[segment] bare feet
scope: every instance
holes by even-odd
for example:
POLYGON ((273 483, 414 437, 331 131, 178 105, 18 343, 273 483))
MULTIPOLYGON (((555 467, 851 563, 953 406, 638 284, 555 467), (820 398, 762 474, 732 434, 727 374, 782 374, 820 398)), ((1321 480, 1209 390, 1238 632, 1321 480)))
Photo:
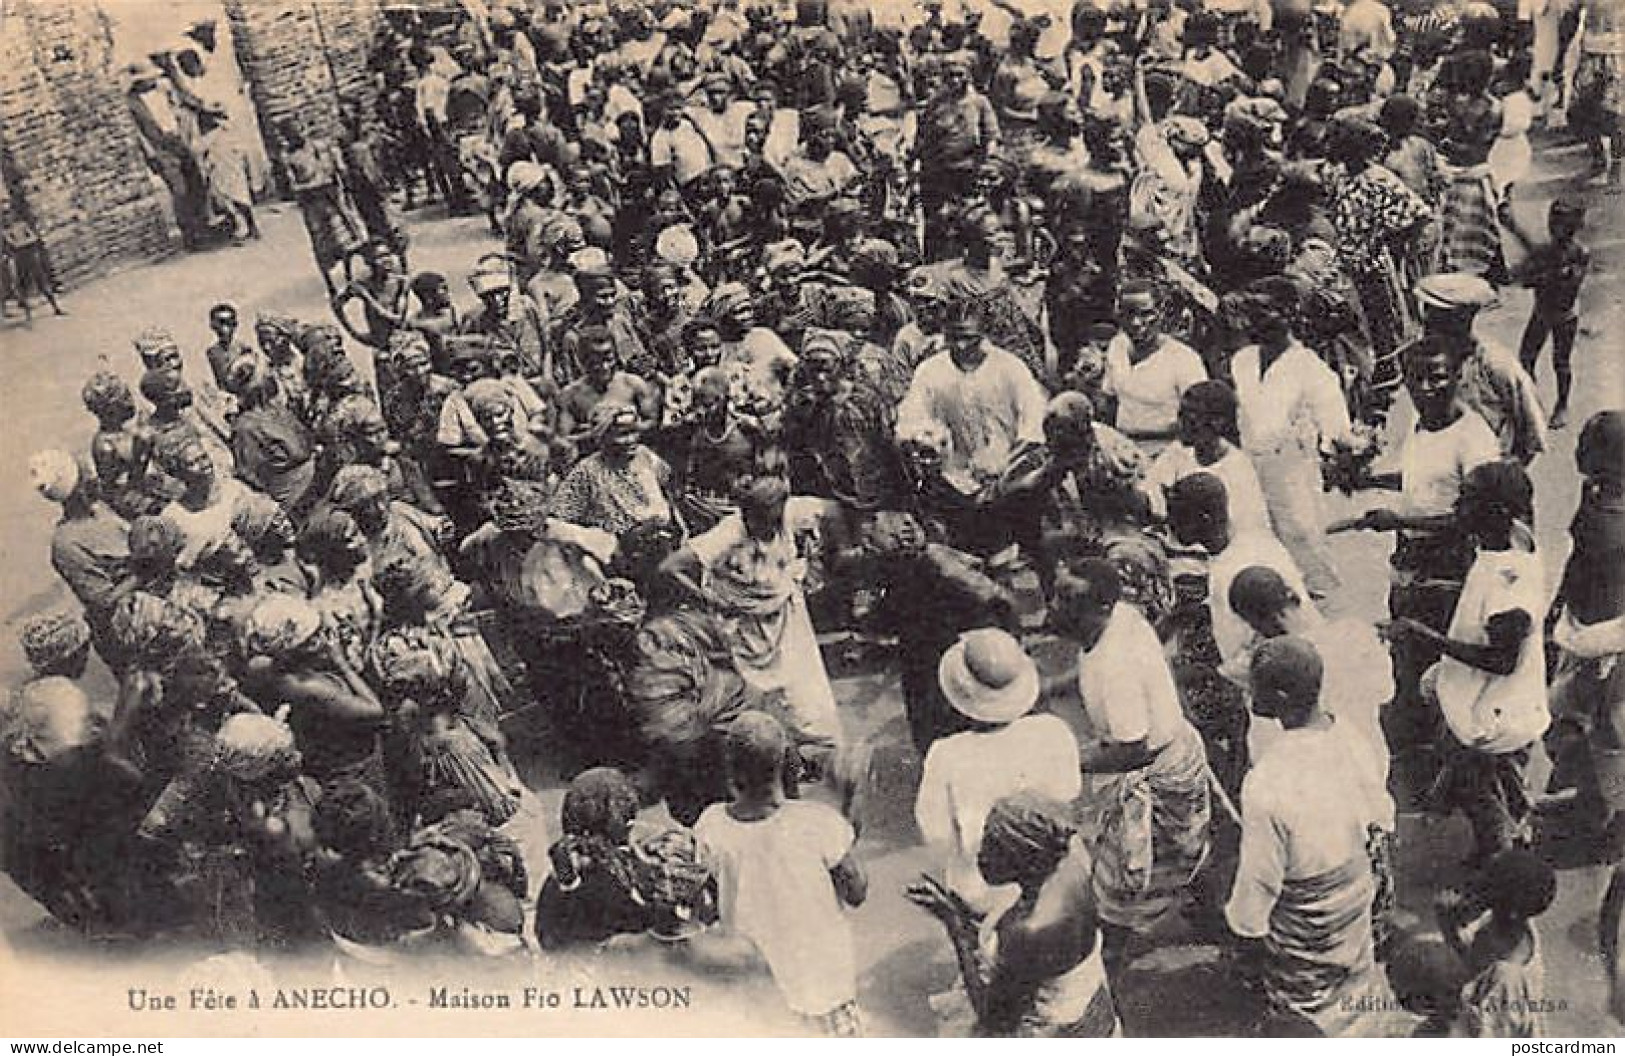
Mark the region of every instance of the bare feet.
POLYGON ((1568 419, 1568 411, 1566 407, 1561 405, 1554 409, 1549 421, 1549 428, 1554 431, 1561 430, 1567 425, 1568 419))

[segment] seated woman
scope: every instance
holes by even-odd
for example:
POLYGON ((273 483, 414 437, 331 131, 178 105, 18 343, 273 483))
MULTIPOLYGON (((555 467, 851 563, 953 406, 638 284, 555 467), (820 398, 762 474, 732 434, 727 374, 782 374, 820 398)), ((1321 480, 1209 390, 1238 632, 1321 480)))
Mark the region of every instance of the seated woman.
POLYGON ((616 537, 620 547, 619 562, 636 582, 647 579, 637 572, 651 570, 683 534, 669 490, 672 476, 670 466, 642 443, 639 411, 626 404, 602 403, 594 410, 593 421, 598 438, 598 450, 574 465, 551 499, 552 515, 573 525, 605 531, 616 537))
POLYGON ((288 719, 304 762, 304 771, 325 788, 342 780, 360 780, 377 789, 384 788, 382 758, 379 748, 379 729, 386 715, 375 693, 344 655, 313 602, 287 595, 274 595, 261 602, 249 617, 246 648, 251 658, 246 689, 256 700, 292 706, 288 719))
POLYGON ((542 949, 550 950, 600 943, 618 934, 641 932, 654 925, 653 908, 636 898, 633 854, 630 844, 632 824, 641 804, 638 790, 629 777, 614 768, 598 767, 579 773, 566 789, 561 808, 562 836, 548 851, 553 873, 544 883, 536 905, 535 936, 542 949))
POLYGON ((954 947, 973 1014, 975 1036, 1013 1037, 1109 1037, 1121 1033, 1101 958, 1099 927, 1091 885, 1092 862, 1076 835, 1070 806, 1029 790, 999 799, 987 816, 978 853, 979 870, 988 885, 1019 884, 1020 899, 1000 916, 991 933, 981 927, 980 915, 949 889, 929 876, 907 888, 906 897, 944 923, 954 947))

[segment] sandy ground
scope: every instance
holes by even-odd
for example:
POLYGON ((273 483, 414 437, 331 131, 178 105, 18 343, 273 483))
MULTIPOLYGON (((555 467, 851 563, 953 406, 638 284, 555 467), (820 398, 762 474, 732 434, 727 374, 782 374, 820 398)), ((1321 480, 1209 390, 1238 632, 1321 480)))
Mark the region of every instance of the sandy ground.
MULTIPOLYGON (((25 670, 13 631, 28 615, 72 600, 44 560, 55 509, 29 490, 24 462, 29 451, 52 446, 83 450, 94 426, 77 398, 82 380, 103 361, 134 381, 140 368, 128 339, 147 324, 168 325, 188 352, 188 376, 205 376, 206 309, 218 300, 236 303, 246 324, 260 308, 286 310, 310 319, 322 317, 321 288, 296 211, 278 206, 261 210, 266 240, 128 269, 68 294, 65 319, 37 313, 30 327, 13 318, 0 325, 0 350, 7 383, 0 387, 0 414, 9 456, 0 463, 0 624, 0 682, 16 684, 25 670)), ((946 987, 956 973, 940 927, 902 899, 902 889, 925 864, 912 823, 912 800, 919 767, 907 738, 894 676, 870 672, 840 676, 839 690, 849 731, 877 749, 870 812, 858 850, 871 875, 871 898, 851 916, 859 956, 860 992, 872 1033, 927 1035, 935 1029, 927 995, 946 987)), ((1625 297, 1625 199, 1577 186, 1583 156, 1572 149, 1548 152, 1539 164, 1540 180, 1520 190, 1518 214, 1538 231, 1547 201, 1556 193, 1583 194, 1592 205, 1587 236, 1597 264, 1585 291, 1573 421, 1602 408, 1625 405, 1621 302, 1625 297)), ((63 966, 72 974, 45 976, 64 1016, 58 1029, 90 1034, 83 1009, 98 1017, 121 1007, 132 972, 172 980, 186 957, 91 949, 60 933, 8 881, 0 880, 0 943, 33 963, 63 966)), ((1186 931, 1169 933, 1155 952, 1140 958, 1120 996, 1131 1035, 1199 1035, 1239 1031, 1234 990, 1212 945, 1186 931)), ((1607 1035, 1619 1028, 1604 1012, 1605 986, 1593 932, 1606 872, 1586 866, 1562 868, 1558 902, 1540 921, 1553 1035, 1607 1035)), ((643 1030, 734 1033, 783 1029, 783 1022, 759 1013, 768 1004, 752 988, 712 989, 706 1017, 519 1020, 516 1032, 643 1030)), ((1459 820, 1406 815, 1401 818, 1400 899, 1405 910, 1420 917, 1466 851, 1466 829, 1459 820)), ((1572 427, 1553 436, 1551 449, 1536 461, 1538 533, 1554 584, 1567 551, 1566 527, 1577 499, 1572 427)), ((473 299, 459 278, 493 244, 482 219, 447 219, 432 211, 412 217, 412 266, 444 271, 461 297, 473 299)), ((1375 537, 1341 536, 1333 546, 1346 581, 1344 608, 1374 619, 1382 613, 1386 579, 1386 542, 1375 537)), ((1528 308, 1528 292, 1513 289, 1480 326, 1486 335, 1514 347, 1528 308)), ((658 955, 620 961, 612 974, 671 978, 658 955)), ((442 1013, 421 1025, 433 1031, 511 1030, 442 1013)), ((556 821, 557 785, 539 790, 551 824, 556 821)), ((555 984, 576 971, 554 963, 536 970, 555 984)), ((148 1030, 178 1034, 175 1021, 146 1019, 148 1030)), ((1337 515, 1357 509, 1358 502, 1333 499, 1337 515)), ((1550 367, 1543 363, 1539 380, 1550 401, 1550 367)), ((90 676, 99 692, 109 688, 104 671, 90 676)))

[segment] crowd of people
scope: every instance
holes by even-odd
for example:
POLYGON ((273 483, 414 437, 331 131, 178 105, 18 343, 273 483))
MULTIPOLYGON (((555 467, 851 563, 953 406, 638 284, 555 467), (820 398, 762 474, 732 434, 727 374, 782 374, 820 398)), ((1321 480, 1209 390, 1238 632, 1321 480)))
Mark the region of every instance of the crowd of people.
POLYGON ((1625 23, 1611 0, 1533 26, 1487 4, 1078 3, 1057 19, 994 2, 957 9, 798 0, 794 8, 718 3, 497 4, 391 19, 377 45, 378 111, 348 104, 342 143, 278 127, 276 148, 331 297, 331 321, 211 305, 200 377, 164 328, 136 334, 140 384, 104 368, 82 387, 97 429, 88 451, 40 451, 29 464, 38 492, 61 507, 50 556, 79 606, 30 619, 21 636, 34 673, 5 713, 6 871, 55 916, 95 934, 186 938, 233 950, 318 949, 372 965, 431 947, 484 958, 544 956, 650 935, 703 972, 765 974, 809 1031, 861 1032, 861 993, 847 908, 864 903, 865 749, 825 664, 829 648, 896 672, 920 773, 914 816, 933 868, 904 894, 943 924, 963 985, 932 1000, 947 1028, 996 1035, 1108 1036, 1124 1029, 1116 995, 1134 962, 1182 926, 1219 939, 1253 996, 1259 1034, 1334 1035, 1395 1029, 1378 1011, 1402 1004, 1418 1033, 1530 1037, 1544 1029, 1539 917, 1556 892, 1532 822, 1550 808, 1606 862, 1624 855, 1625 411, 1602 410, 1579 428, 1573 547, 1553 601, 1535 542, 1531 464, 1567 424, 1585 251, 1583 197, 1557 198, 1543 232, 1521 230, 1509 206, 1530 166, 1530 128, 1559 101, 1611 180, 1625 85, 1625 23), (402 205, 422 198, 487 215, 500 242, 465 279, 411 268, 402 205), (1394 870, 1399 814, 1464 815, 1472 848, 1444 892, 1394 870), (1393 535, 1388 620, 1357 619, 1328 537, 1345 530, 1393 535), (1476 317, 1514 283, 1534 288, 1534 307, 1517 356, 1475 330, 1476 317), (570 779, 558 819, 542 817, 514 743, 523 730, 570 779), (1441 945, 1394 913, 1399 893, 1437 899, 1441 945), (1394 491, 1393 504, 1329 523, 1332 492, 1394 491), (117 676, 116 700, 92 700, 80 683, 92 652, 117 676), (1556 393, 1543 396, 1534 374, 1549 339, 1556 393), (1552 761, 1549 788, 1531 789, 1531 754, 1552 761))

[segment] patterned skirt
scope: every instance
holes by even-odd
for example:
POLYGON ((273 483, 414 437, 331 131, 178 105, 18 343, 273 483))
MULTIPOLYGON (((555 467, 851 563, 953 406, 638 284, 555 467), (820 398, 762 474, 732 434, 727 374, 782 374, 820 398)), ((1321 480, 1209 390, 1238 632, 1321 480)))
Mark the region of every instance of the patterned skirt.
POLYGON ((1500 223, 1496 213, 1497 200, 1487 165, 1461 170, 1452 176, 1444 192, 1441 204, 1442 226, 1442 266, 1445 270, 1466 272, 1482 276, 1495 270, 1503 263, 1500 223))
POLYGON ((1185 891, 1206 859, 1209 849, 1210 809, 1207 762, 1201 738, 1188 723, 1146 768, 1126 773, 1092 776, 1083 809, 1095 816, 1083 827, 1091 836, 1091 850, 1095 858, 1093 885, 1102 920, 1143 934, 1179 907, 1185 891))

